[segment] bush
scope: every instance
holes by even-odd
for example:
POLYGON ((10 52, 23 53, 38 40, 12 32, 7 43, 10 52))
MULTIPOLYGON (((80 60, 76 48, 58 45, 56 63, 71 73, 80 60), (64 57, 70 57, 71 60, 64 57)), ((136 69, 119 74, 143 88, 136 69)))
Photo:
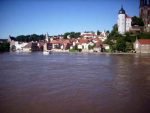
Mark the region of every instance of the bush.
POLYGON ((10 48, 10 44, 6 42, 2 43, 0 45, 0 52, 8 52, 10 48))

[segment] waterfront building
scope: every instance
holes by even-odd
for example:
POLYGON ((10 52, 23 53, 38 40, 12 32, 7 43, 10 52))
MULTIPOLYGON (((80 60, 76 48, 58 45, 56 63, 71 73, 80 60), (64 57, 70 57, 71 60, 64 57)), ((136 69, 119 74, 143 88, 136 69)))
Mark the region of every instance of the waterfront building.
POLYGON ((119 11, 118 16, 118 23, 117 21, 118 27, 118 32, 121 34, 125 34, 125 32, 129 32, 129 31, 131 27, 132 17, 130 17, 128 16, 123 8, 123 5, 119 11))
POLYGON ((88 46, 89 48, 89 40, 87 39, 79 39, 77 45, 79 46, 77 46, 79 50, 84 51, 88 51, 89 50, 88 46))
POLYGON ((31 52, 32 50, 32 42, 30 42, 22 48, 22 51, 25 52, 31 52))
POLYGON ((13 37, 9 36, 8 42, 10 43, 10 51, 22 51, 24 46, 25 46, 29 43, 24 42, 20 42, 16 41, 17 40, 13 37))
POLYGON ((137 54, 138 53, 150 53, 150 39, 137 39, 134 44, 134 48, 137 54))
POLYGON ((140 16, 142 19, 144 23, 144 31, 146 32, 150 32, 150 0, 140 0, 140 16))

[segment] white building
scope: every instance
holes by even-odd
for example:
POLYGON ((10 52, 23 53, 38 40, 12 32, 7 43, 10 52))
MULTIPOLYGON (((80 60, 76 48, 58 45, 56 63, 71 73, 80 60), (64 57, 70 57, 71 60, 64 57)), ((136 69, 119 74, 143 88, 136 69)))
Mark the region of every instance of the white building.
POLYGON ((125 32, 128 32, 130 30, 131 26, 131 24, 132 18, 126 15, 125 11, 122 6, 120 10, 119 9, 118 18, 118 24, 117 22, 118 26, 118 32, 121 34, 125 34, 125 32))
POLYGON ((96 34, 94 33, 90 33, 92 32, 87 33, 83 32, 85 33, 81 33, 81 36, 84 38, 96 38, 96 34))
POLYGON ((96 36, 103 42, 106 40, 109 34, 110 33, 108 33, 104 31, 100 33, 101 34, 96 36))
POLYGON ((132 19, 133 18, 126 15, 126 32, 129 32, 132 26, 131 25, 132 19))

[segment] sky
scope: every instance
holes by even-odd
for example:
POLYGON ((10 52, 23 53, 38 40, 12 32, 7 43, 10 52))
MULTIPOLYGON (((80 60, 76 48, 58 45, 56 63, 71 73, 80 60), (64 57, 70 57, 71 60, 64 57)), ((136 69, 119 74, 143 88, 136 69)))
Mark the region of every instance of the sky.
POLYGON ((112 30, 112 26, 117 23, 118 12, 120 9, 122 4, 126 12, 129 16, 139 16, 139 0, 0 0, 0 38, 8 38, 9 35, 13 36, 34 34, 44 34, 48 33, 50 35, 55 35, 62 34, 66 32, 72 32, 70 31, 79 32, 90 31, 94 31, 96 32, 98 30, 102 31, 107 30, 111 31, 112 30))

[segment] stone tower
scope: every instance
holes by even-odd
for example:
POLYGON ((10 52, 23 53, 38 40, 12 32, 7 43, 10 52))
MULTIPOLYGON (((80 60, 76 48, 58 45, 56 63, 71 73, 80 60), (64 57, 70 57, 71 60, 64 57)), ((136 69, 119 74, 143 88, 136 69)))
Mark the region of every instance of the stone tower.
POLYGON ((119 11, 118 16, 118 32, 121 34, 125 34, 126 30, 126 14, 124 8, 123 10, 123 5, 119 11))
POLYGON ((144 23, 144 31, 149 32, 150 32, 150 0, 140 0, 140 16, 142 19, 144 23))

